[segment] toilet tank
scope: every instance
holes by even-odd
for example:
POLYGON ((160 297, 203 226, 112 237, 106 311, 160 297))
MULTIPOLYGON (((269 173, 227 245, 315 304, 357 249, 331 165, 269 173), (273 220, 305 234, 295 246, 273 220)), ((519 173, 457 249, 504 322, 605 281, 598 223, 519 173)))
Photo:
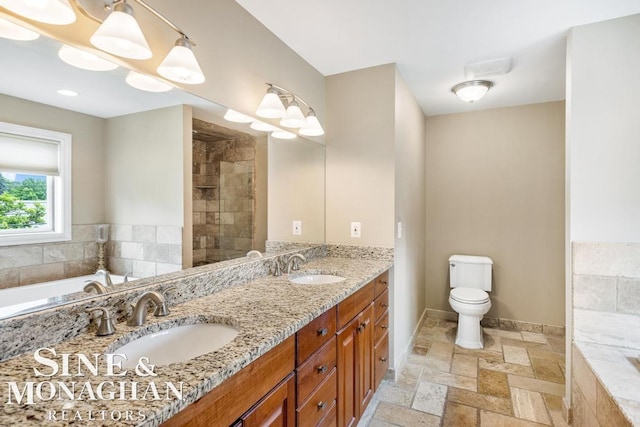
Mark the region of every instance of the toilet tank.
POLYGON ((450 281, 450 288, 461 287, 476 288, 491 292, 492 286, 492 266, 493 262, 491 258, 484 256, 452 255, 449 259, 450 281))

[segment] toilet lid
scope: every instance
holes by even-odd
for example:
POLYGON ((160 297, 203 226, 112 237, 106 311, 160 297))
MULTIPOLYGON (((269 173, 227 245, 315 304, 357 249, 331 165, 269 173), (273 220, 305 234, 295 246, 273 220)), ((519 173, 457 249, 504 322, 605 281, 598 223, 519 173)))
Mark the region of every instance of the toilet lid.
POLYGON ((475 288, 456 287, 451 290, 450 296, 457 301, 465 303, 478 304, 487 302, 489 299, 489 295, 484 290, 475 288))

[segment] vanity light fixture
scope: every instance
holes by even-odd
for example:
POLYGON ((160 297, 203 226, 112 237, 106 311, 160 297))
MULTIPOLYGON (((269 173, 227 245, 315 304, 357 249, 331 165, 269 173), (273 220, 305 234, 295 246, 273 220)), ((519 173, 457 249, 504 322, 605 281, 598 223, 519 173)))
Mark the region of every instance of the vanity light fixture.
POLYGON ((133 71, 129 71, 125 79, 126 83, 135 88, 141 90, 149 92, 155 92, 157 93, 170 91, 173 87, 169 84, 165 83, 154 77, 144 74, 133 71))
POLYGON ((59 58, 66 63, 75 67, 87 70, 96 71, 107 71, 116 69, 118 65, 112 62, 99 57, 89 52, 67 45, 63 45, 58 52, 59 58))
POLYGON ((296 138, 296 134, 276 128, 271 134, 272 137, 279 139, 292 139, 296 138))
POLYGON ((0 5, 13 13, 32 20, 44 23, 56 25, 67 25, 76 21, 76 16, 68 0, 0 0, 0 5))
POLYGON ((281 118, 280 125, 290 128, 300 128, 299 134, 307 136, 319 136, 325 133, 312 107, 300 97, 288 90, 270 83, 266 83, 269 87, 256 112, 258 116, 272 119, 281 118), (300 106, 301 103, 307 111, 306 117, 300 106))
POLYGON ((29 41, 37 39, 40 35, 39 33, 23 27, 3 18, 0 18, 0 37, 13 40, 22 41, 29 41))
POLYGON ((494 84, 490 81, 486 80, 470 80, 456 85, 450 90, 462 100, 469 103, 473 103, 477 101, 485 95, 494 84))
POLYGON ((72 90, 66 89, 61 89, 57 90, 57 92, 58 94, 69 97, 74 97, 78 96, 78 93, 72 90))
POLYGON ((123 0, 115 5, 110 13, 91 37, 90 42, 98 48, 112 54, 123 57, 133 59, 148 59, 152 57, 152 53, 139 25, 135 18, 133 9, 123 0))
POLYGON ((250 128, 259 131, 268 132, 272 132, 278 129, 274 126, 270 124, 257 120, 256 120, 251 123, 250 128))
POLYGON ((192 44, 187 37, 184 35, 176 41, 174 46, 167 55, 158 67, 157 70, 160 75, 170 80, 181 83, 188 84, 199 84, 205 82, 205 77, 192 50, 192 44))
POLYGON ((231 122, 240 123, 249 123, 253 122, 253 118, 241 113, 231 109, 227 109, 227 110, 224 116, 224 119, 231 122))

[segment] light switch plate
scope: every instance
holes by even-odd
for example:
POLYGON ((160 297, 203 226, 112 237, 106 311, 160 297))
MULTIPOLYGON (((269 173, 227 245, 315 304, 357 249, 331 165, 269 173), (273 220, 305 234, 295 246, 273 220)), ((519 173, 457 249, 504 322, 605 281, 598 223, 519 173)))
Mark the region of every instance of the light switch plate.
POLYGON ((351 237, 354 238, 361 238, 361 223, 359 222, 351 222, 351 237))
POLYGON ((402 238, 403 234, 403 227, 402 222, 398 222, 397 225, 397 238, 400 239, 402 238))
POLYGON ((299 220, 294 220, 293 223, 293 231, 292 229, 293 235, 302 235, 302 222, 299 220))

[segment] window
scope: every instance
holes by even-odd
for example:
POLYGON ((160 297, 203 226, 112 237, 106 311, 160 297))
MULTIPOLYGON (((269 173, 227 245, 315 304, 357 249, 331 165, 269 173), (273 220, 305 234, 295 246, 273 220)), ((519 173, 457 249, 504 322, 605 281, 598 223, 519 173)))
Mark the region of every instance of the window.
POLYGON ((62 241, 71 239, 71 135, 64 133, 0 122, 0 246, 62 241))

